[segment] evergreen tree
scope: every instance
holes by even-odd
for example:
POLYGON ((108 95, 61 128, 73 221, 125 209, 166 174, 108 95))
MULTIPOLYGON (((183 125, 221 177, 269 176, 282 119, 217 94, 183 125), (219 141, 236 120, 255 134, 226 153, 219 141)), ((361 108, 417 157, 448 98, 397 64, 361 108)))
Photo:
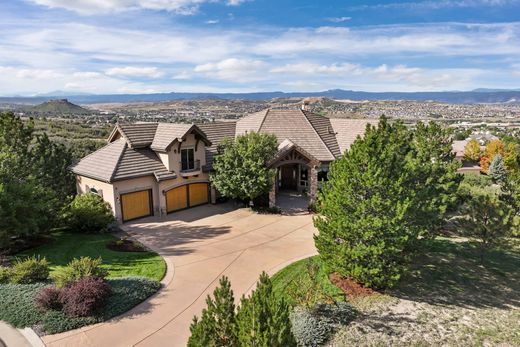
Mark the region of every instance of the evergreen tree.
POLYGON ((289 317, 289 307, 283 299, 275 296, 269 276, 265 272, 262 273, 258 282, 257 287, 249 297, 242 297, 240 305, 237 314, 237 324, 238 338, 240 346, 271 347, 286 347, 297 346, 291 330, 291 325, 289 317))
POLYGON ((456 172, 458 166, 451 152, 451 138, 449 133, 434 123, 427 125, 419 124, 415 133, 408 130, 401 122, 389 123, 383 116, 377 127, 368 126, 363 138, 358 138, 341 158, 331 164, 328 183, 319 194, 318 215, 314 220, 319 232, 315 237, 316 246, 328 270, 353 279, 365 285, 378 288, 391 286, 396 283, 405 269, 420 236, 427 236, 439 226, 448 207, 456 201, 455 193, 461 178, 456 172))
POLYGON ((251 132, 244 135, 237 136, 234 142, 230 138, 225 139, 219 147, 219 155, 216 156, 213 163, 214 173, 211 177, 212 182, 220 193, 227 197, 245 200, 252 200, 260 196, 269 192, 272 187, 274 179, 275 171, 265 166, 273 158, 277 151, 277 140, 274 135, 251 132))
POLYGON ((480 245, 480 259, 483 263, 485 254, 488 250, 499 243, 511 230, 513 219, 513 211, 510 206, 499 199, 494 192, 490 192, 483 189, 480 192, 474 191, 472 196, 463 206, 460 215, 456 219, 461 229, 465 234, 478 240, 480 245))
POLYGON ((489 175, 494 183, 498 183, 501 184, 505 182, 507 178, 507 172, 505 168, 503 159, 501 155, 497 154, 492 161, 489 167, 489 175))
POLYGON ((231 285, 227 277, 223 276, 219 282, 220 286, 215 289, 213 295, 213 299, 208 295, 206 302, 208 307, 204 309, 200 320, 195 316, 190 327, 191 335, 188 341, 188 347, 229 347, 238 346, 235 329, 235 309, 233 293, 231 289, 231 285))
POLYGON ((46 134, 37 137, 35 146, 32 150, 34 173, 37 179, 42 186, 51 189, 55 194, 57 199, 61 202, 62 206, 66 204, 68 198, 74 195, 76 191, 75 182, 75 178, 73 174, 68 168, 72 163, 73 159, 71 151, 62 144, 55 143, 50 140, 46 134))

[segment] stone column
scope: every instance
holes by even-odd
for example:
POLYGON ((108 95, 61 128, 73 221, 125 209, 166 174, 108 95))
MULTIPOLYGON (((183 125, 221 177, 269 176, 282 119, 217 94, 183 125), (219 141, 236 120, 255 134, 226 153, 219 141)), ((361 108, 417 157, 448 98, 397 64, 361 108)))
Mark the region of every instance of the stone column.
POLYGON ((311 163, 310 167, 309 180, 309 203, 311 204, 315 203, 317 194, 318 186, 318 167, 315 163, 311 163))
POLYGON ((216 204, 216 190, 214 186, 212 185, 211 184, 210 193, 210 198, 211 204, 216 204))
POLYGON ((269 193, 269 207, 271 207, 271 208, 276 206, 276 197, 277 185, 278 173, 278 169, 275 169, 276 175, 275 174, 275 178, 273 181, 273 185, 269 193))

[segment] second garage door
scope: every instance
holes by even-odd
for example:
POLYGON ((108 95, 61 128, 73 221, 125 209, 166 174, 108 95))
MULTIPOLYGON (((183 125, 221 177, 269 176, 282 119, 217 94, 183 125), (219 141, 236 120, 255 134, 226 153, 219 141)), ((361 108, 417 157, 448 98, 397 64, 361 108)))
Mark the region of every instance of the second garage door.
POLYGON ((208 184, 206 183, 195 183, 189 185, 189 203, 190 207, 208 203, 208 184))
POLYGON ((205 204, 209 202, 208 183, 193 183, 191 184, 185 185, 174 188, 166 192, 166 199, 167 211, 168 213, 194 206, 205 204))
POLYGON ((188 201, 187 184, 170 190, 166 192, 167 213, 183 209, 188 207, 188 201))

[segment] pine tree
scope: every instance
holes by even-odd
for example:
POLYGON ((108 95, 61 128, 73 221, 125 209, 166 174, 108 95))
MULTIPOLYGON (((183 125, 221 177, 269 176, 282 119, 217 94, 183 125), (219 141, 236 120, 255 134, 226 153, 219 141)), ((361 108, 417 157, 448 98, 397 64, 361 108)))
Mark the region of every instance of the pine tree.
POLYGON ((231 289, 231 285, 227 277, 223 276, 219 282, 220 286, 215 289, 213 295, 213 299, 208 295, 206 302, 208 307, 204 309, 200 320, 195 316, 190 327, 191 335, 188 341, 188 347, 232 347, 238 345, 236 337, 235 326, 235 309, 233 292, 231 289))
POLYGON ((242 297, 240 306, 237 313, 237 333, 240 346, 271 347, 286 347, 297 346, 291 330, 291 323, 289 317, 289 307, 283 299, 275 296, 269 276, 265 272, 260 275, 257 287, 249 297, 242 297))
POLYGON ((489 175, 491 178, 491 180, 495 183, 501 184, 505 182, 507 178, 507 172, 505 168, 503 159, 501 155, 497 154, 492 161, 489 167, 489 175))
POLYGON ((320 233, 315 236, 315 244, 325 265, 330 272, 337 272, 344 277, 350 277, 367 286, 378 288, 392 286, 398 281, 412 255, 419 237, 428 235, 440 225, 444 213, 455 200, 455 193, 461 178, 456 172, 458 166, 451 152, 451 136, 436 124, 419 125, 416 132, 409 131, 401 122, 390 123, 383 116, 377 127, 368 126, 363 138, 358 138, 344 155, 330 166, 329 181, 319 195, 318 212, 314 222, 320 233))

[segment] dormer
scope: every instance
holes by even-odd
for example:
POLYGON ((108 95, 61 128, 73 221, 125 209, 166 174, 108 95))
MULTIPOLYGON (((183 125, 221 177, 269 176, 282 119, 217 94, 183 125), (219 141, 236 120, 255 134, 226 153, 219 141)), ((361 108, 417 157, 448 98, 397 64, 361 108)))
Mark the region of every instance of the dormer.
POLYGON ((205 148, 211 146, 211 142, 207 138, 203 131, 194 124, 185 124, 159 123, 152 143, 150 147, 154 150, 164 164, 168 171, 177 173, 182 177, 187 177, 197 175, 201 173, 202 168, 206 163, 205 148))

